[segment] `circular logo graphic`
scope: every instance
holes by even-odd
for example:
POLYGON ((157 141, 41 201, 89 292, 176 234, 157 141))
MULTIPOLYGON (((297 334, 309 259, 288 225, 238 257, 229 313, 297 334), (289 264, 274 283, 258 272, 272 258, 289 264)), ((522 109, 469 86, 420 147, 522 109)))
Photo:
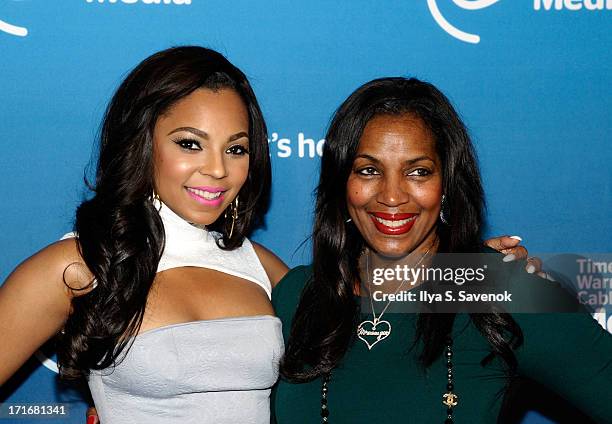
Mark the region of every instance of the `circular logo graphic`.
MULTIPOLYGON (((463 31, 452 25, 441 13, 437 4, 437 0, 427 0, 428 7, 434 19, 442 29, 444 29, 447 33, 455 38, 468 43, 476 44, 480 42, 480 36, 463 31)), ((452 0, 455 5, 463 9, 470 10, 477 10, 486 8, 496 3, 501 0, 452 0)))
POLYGON ((24 37, 28 35, 28 32, 27 28, 14 25, 8 23, 4 21, 0 20, 0 31, 16 36, 24 37))

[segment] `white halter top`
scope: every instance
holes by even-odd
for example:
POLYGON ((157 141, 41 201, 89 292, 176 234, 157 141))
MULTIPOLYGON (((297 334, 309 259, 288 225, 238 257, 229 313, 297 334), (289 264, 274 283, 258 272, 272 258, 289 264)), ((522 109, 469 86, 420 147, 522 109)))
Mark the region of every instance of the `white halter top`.
POLYGON ((249 240, 245 238, 241 247, 228 251, 220 249, 216 243, 217 234, 189 223, 175 213, 165 204, 156 205, 163 222, 166 238, 165 247, 157 269, 158 273, 168 269, 189 266, 199 267, 211 269, 235 276, 252 282, 262 287, 266 292, 269 298, 271 297, 271 283, 249 240))
MULTIPOLYGON (((189 223, 175 213, 166 205, 160 202, 154 202, 164 225, 165 241, 165 246, 157 269, 157 273, 174 268, 191 266, 211 269, 241 278, 252 282, 263 288, 267 294, 269 299, 271 298, 271 283, 250 241, 245 238, 241 247, 229 251, 220 249, 215 242, 219 234, 189 223)), ((76 237, 76 232, 71 232, 64 235, 61 240, 76 237)))

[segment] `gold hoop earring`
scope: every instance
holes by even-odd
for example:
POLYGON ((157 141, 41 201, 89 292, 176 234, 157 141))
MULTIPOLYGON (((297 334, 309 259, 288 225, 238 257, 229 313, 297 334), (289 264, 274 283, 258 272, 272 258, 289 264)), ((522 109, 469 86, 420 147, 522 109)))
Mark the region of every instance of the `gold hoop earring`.
POLYGON ((228 217, 228 212, 230 212, 232 221, 231 220, 231 225, 228 238, 231 239, 233 235, 234 227, 235 229, 235 224, 238 218, 238 213, 239 199, 237 195, 236 198, 230 204, 226 210, 224 216, 227 223, 228 217))
POLYGON ((162 202, 161 201, 158 193, 153 189, 150 199, 151 199, 151 201, 159 213, 160 210, 161 211, 162 206, 162 202))

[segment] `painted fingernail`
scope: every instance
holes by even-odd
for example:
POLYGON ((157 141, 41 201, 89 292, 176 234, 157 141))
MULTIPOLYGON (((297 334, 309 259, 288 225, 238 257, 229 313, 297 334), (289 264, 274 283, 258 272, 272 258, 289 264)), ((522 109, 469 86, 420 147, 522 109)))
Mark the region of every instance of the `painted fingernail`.
POLYGON ((513 235, 515 236, 510 236, 508 237, 516 240, 521 241, 522 241, 522 238, 519 236, 513 235))
POLYGON ((93 415, 89 415, 87 418, 87 420, 86 424, 99 424, 99 421, 97 416, 93 415))
POLYGON ((510 262, 515 260, 516 258, 517 257, 513 254, 509 254, 503 257, 503 262, 510 262))
POLYGON ((533 264, 528 264, 526 268, 527 273, 531 273, 530 274, 534 273, 536 268, 535 267, 533 264))

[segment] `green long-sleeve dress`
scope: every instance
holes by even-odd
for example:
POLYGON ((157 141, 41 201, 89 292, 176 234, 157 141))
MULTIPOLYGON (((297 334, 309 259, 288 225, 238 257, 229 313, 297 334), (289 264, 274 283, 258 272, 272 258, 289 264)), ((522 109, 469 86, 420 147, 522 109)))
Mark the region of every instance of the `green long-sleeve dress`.
MULTIPOLYGON (((415 358, 420 348, 410 349, 415 336, 416 314, 385 314, 393 329, 393 333, 370 350, 359 340, 352 344, 341 365, 334 370, 329 386, 328 402, 330 423, 445 423, 447 407, 442 404, 442 397, 446 390, 446 361, 440 357, 425 371, 415 358)), ((587 313, 558 313, 554 314, 513 314, 514 318, 521 327, 525 343, 515 352, 518 360, 518 375, 526 376, 549 388, 600 423, 612 423, 612 337, 587 313)), ((454 414, 455 423, 493 423, 497 421, 509 377, 501 360, 494 360, 486 366, 481 366, 481 360, 491 352, 488 343, 471 323, 468 315, 458 315, 453 330, 453 353, 455 392, 459 398, 454 414)), ((273 393, 272 410, 278 424, 321 423, 321 379, 303 384, 291 384, 281 379, 273 393)), ((300 297, 301 291, 312 272, 311 268, 302 266, 294 269, 279 283, 273 293, 273 302, 277 315, 282 320, 284 339, 288 339, 292 318, 300 297)), ((523 283, 539 285, 543 281, 522 272, 523 283)), ((372 316, 363 311, 363 318, 372 316)))

